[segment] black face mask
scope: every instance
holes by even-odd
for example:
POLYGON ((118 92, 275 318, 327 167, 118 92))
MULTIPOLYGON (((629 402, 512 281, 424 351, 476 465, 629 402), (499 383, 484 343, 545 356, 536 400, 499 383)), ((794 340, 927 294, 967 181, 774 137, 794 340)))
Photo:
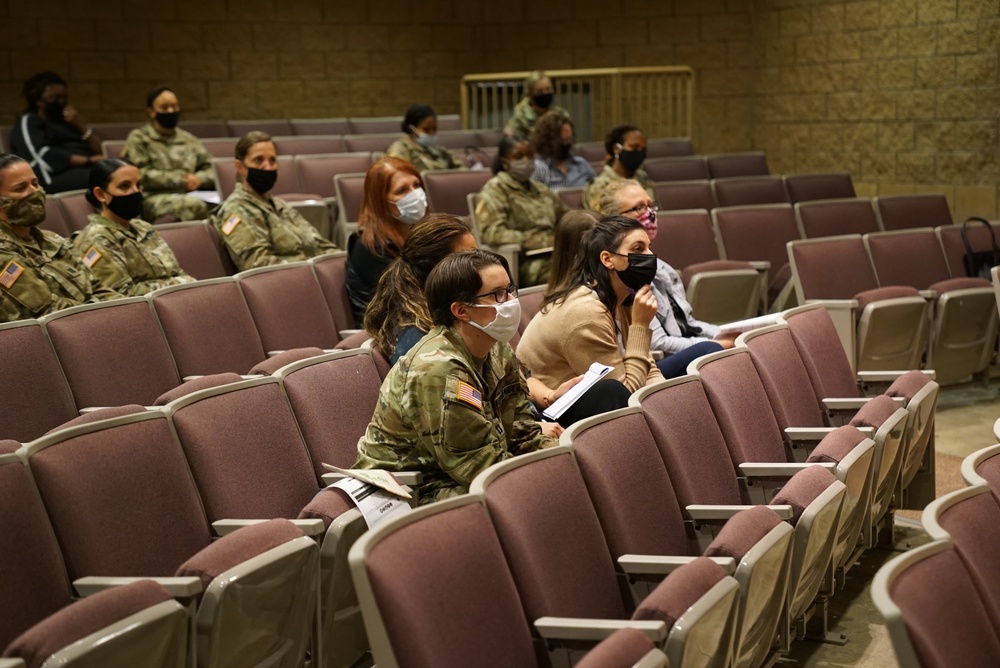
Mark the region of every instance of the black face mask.
POLYGON ((533 103, 538 107, 544 109, 548 109, 551 105, 553 101, 554 95, 553 93, 546 93, 533 96, 532 99, 533 103))
POLYGON ((248 173, 246 177, 247 184, 258 194, 263 195, 271 190, 274 186, 277 180, 278 174, 277 170, 267 170, 250 167, 248 167, 248 173))
POLYGON ((624 168, 630 172, 634 172, 641 166, 645 159, 646 155, 645 149, 640 150, 632 150, 628 151, 624 150, 620 151, 618 158, 624 168))
POLYGON ((560 144, 558 149, 557 156, 560 160, 566 160, 570 156, 572 148, 572 144, 560 144))
POLYGON ((45 108, 46 118, 49 120, 63 120, 64 116, 64 110, 66 106, 66 102, 50 102, 45 104, 45 108))
POLYGON ((131 220, 140 216, 142 210, 143 200, 142 192, 138 191, 129 195, 115 196, 105 205, 112 213, 125 220, 131 220))
POLYGON ((657 264, 657 257, 653 254, 639 254, 631 253, 627 255, 628 259, 628 266, 626 269, 617 271, 619 277, 626 287, 636 291, 651 283, 656 274, 657 264))
POLYGON ((167 129, 173 129, 178 125, 181 111, 176 111, 174 112, 157 112, 155 115, 156 122, 163 127, 167 129))

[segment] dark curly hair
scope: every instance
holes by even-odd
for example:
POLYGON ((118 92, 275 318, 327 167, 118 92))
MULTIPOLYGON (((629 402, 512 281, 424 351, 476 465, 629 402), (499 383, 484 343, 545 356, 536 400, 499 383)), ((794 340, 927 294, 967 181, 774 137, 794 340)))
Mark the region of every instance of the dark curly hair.
POLYGON ((613 165, 615 158, 615 149, 616 145, 624 144, 625 138, 628 134, 635 131, 642 132, 641 128, 634 125, 624 124, 614 127, 606 138, 605 145, 606 156, 604 162, 609 165, 613 165))
POLYGON ((37 104, 47 87, 54 84, 67 85, 65 79, 55 72, 47 70, 36 74, 25 81, 22 87, 22 93, 26 103, 25 113, 33 113, 37 108, 37 104))
POLYGON ((546 159, 557 159, 559 154, 559 148, 562 143, 561 134, 562 127, 568 124, 573 129, 573 123, 567 115, 554 111, 549 111, 542 115, 536 122, 530 134, 530 143, 537 156, 546 159))

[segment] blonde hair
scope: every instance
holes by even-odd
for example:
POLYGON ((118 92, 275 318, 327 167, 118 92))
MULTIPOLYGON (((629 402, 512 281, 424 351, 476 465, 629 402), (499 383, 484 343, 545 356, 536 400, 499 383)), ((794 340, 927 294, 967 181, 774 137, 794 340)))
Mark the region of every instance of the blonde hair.
POLYGON ((601 214, 608 216, 619 215, 618 206, 618 195, 624 189, 630 186, 643 187, 640 183, 633 179, 628 179, 620 178, 612 180, 599 194, 598 199, 598 208, 601 214))

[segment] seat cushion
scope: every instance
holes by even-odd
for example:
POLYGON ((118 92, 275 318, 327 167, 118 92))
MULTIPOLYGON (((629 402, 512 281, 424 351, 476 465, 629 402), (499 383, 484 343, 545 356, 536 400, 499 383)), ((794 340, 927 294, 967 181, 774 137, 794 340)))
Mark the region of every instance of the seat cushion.
POLYGON ((838 464, 859 444, 867 437, 854 426, 844 425, 833 430, 816 446, 808 458, 806 463, 831 463, 838 464))
POLYGON ((929 289, 934 291, 939 296, 950 291, 965 289, 986 288, 991 288, 992 284, 988 281, 984 279, 976 277, 958 277, 939 281, 929 286, 929 289))
POLYGON ((653 643, 640 631, 630 628, 624 628, 619 630, 592 649, 576 664, 576 668, 607 668, 617 666, 631 666, 638 663, 645 655, 654 649, 653 643))
POLYGON ((317 347, 304 347, 284 351, 265 360, 257 364, 249 371, 249 375, 270 375, 284 366, 308 358, 318 356, 324 354, 323 350, 317 347))
POLYGON ((910 297, 920 297, 919 291, 915 288, 907 286, 887 286, 861 292, 853 297, 859 302, 856 311, 859 318, 866 306, 874 302, 890 299, 910 297))
POLYGON ((794 475, 772 500, 774 505, 788 505, 792 507, 793 517, 789 522, 793 525, 797 523, 805 509, 837 479, 825 468, 818 466, 811 466, 794 475))
POLYGON ((769 532, 782 521, 780 517, 772 510, 762 505, 758 505, 738 513, 728 520, 722 529, 704 552, 705 557, 731 557, 738 563, 751 548, 755 545, 769 532))
POLYGON ((0 454, 7 454, 12 453, 19 449, 21 444, 17 441, 9 439, 0 440, 0 454))
POLYGON ((344 490, 332 487, 320 491, 305 507, 298 515, 298 519, 321 519, 326 529, 339 516, 356 506, 344 490))
POLYGON ((283 519, 275 519, 244 527, 213 542, 182 564, 174 575, 179 577, 192 576, 200 578, 203 590, 221 573, 273 548, 304 535, 293 523, 283 519))
POLYGON ((885 395, 879 395, 867 401, 864 405, 855 415, 849 423, 852 426, 859 428, 867 427, 878 430, 887 419, 894 414, 898 407, 895 401, 891 398, 885 395))
POLYGON ((122 406, 103 408, 83 414, 54 428, 46 433, 51 433, 68 428, 112 418, 119 417, 136 413, 145 412, 145 407, 135 404, 130 404, 122 406))
POLYGON ((912 370, 898 377, 883 394, 892 398, 903 397, 909 402, 922 388, 932 381, 928 375, 918 370, 912 370))
POLYGON ((643 600, 632 616, 633 620, 648 620, 663 621, 669 630, 681 615, 709 590, 726 576, 724 569, 707 557, 699 557, 675 570, 643 600))
POLYGON ((18 657, 24 660, 28 668, 38 668, 54 653, 81 639, 125 618, 164 601, 173 600, 166 588, 151 580, 142 580, 124 586, 106 590, 75 602, 40 622, 23 633, 10 644, 4 653, 3 657, 18 657))
POLYGON ((234 373, 221 373, 202 376, 183 383, 175 388, 164 393, 157 398, 153 405, 162 406, 167 404, 176 399, 198 391, 236 382, 242 381, 242 377, 238 374, 234 373))

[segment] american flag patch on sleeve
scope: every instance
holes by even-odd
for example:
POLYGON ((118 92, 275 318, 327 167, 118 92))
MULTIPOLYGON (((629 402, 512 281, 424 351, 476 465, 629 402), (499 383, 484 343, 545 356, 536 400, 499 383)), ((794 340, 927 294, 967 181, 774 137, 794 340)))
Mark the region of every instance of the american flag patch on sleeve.
POLYGON ((481 393, 469 384, 460 381, 458 384, 457 395, 457 399, 475 407, 482 412, 483 407, 482 402, 482 397, 481 393))
POLYGON ((222 231, 224 235, 229 236, 241 221, 240 217, 236 214, 232 214, 225 222, 222 227, 222 231))
POLYGON ((96 248, 92 246, 86 253, 83 258, 83 262, 88 268, 92 268, 102 257, 102 255, 96 248))
POLYGON ((6 264, 0 274, 0 286, 2 286, 9 289, 16 281, 20 275, 24 272, 24 267, 15 261, 12 260, 6 264))

